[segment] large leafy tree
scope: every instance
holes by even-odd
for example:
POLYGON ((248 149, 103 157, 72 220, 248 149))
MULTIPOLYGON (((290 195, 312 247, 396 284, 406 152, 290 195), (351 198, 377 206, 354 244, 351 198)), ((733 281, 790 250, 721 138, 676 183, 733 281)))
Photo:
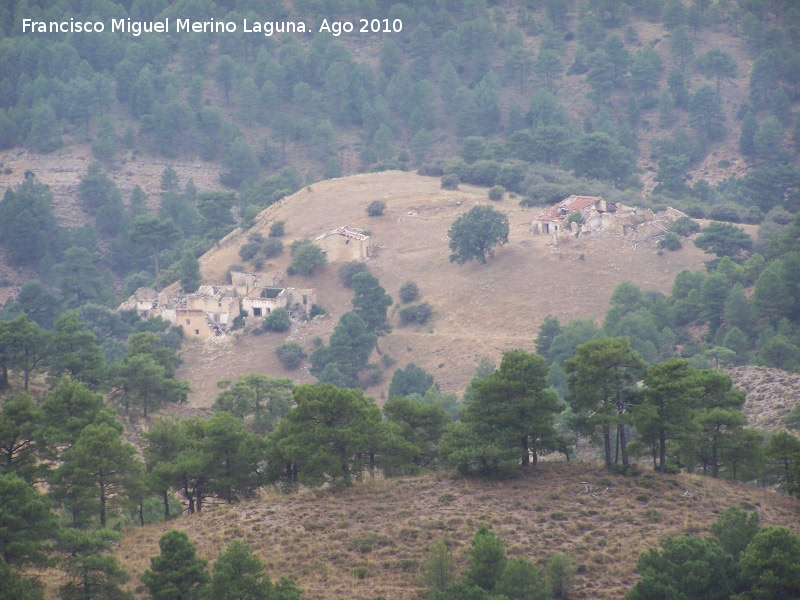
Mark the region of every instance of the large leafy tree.
POLYGON ((45 600, 43 585, 37 580, 23 576, 16 572, 7 564, 3 561, 0 561, 0 600, 45 600))
POLYGON ((157 216, 144 214, 136 216, 132 224, 132 228, 130 232, 130 238, 133 243, 147 247, 153 256, 156 287, 158 287, 160 271, 159 260, 161 251, 171 246, 180 236, 180 232, 171 219, 162 219, 157 216))
POLYGON ((568 165, 574 172, 576 176, 584 176, 614 183, 615 187, 623 187, 625 180, 636 170, 635 154, 605 132, 599 131, 581 135, 573 146, 571 151, 566 160, 568 165))
POLYGON ((265 565, 253 552, 250 546, 236 539, 216 558, 207 597, 216 600, 299 600, 302 592, 291 579, 283 578, 274 585, 265 571, 265 565))
POLYGON ((63 462, 56 471, 53 481, 56 486, 54 493, 70 511, 75 526, 85 526, 96 516, 101 527, 106 527, 109 515, 118 510, 125 499, 125 487, 127 478, 138 471, 136 449, 121 439, 122 425, 105 418, 98 423, 87 425, 82 431, 76 442, 64 455, 63 462))
POLYGON ((564 445, 553 428, 553 419, 558 410, 556 396, 549 388, 547 377, 548 368, 543 358, 520 350, 514 350, 505 353, 498 369, 488 377, 472 382, 470 394, 460 414, 460 418, 442 437, 440 451, 447 461, 456 465, 460 472, 491 477, 501 477, 516 474, 518 465, 526 465, 537 459, 537 451, 544 449, 564 450, 564 445))
POLYGON ((15 568, 27 565, 46 565, 50 542, 54 537, 58 528, 58 518, 51 508, 51 504, 48 498, 34 489, 28 482, 12 473, 2 473, 0 477, 0 560, 0 565, 5 564, 15 568))
POLYGON ((96 265, 98 258, 97 254, 83 247, 73 246, 65 251, 61 262, 57 263, 53 268, 60 281, 59 285, 63 298, 69 306, 77 307, 90 300, 96 300, 103 291, 103 283, 96 265))
POLYGON ((0 474, 16 474, 29 482, 33 480, 36 468, 37 459, 37 450, 36 439, 42 413, 29 394, 23 392, 7 397, 0 413, 0 474))
POLYGON ((154 600, 201 600, 210 578, 206 568, 207 560, 196 556, 196 548, 184 531, 170 530, 159 539, 160 554, 151 558, 151 568, 142 573, 141 580, 154 600))
POLYGON ((650 600, 654 598, 702 598, 712 600, 727 600, 732 592, 735 579, 735 571, 732 557, 713 540, 708 540, 695 536, 686 536, 675 538, 667 537, 661 541, 662 550, 651 549, 641 554, 637 563, 636 570, 642 578, 625 597, 625 600, 650 600))
POLYGON ((506 560, 504 542, 485 525, 479 527, 471 543, 469 554, 469 566, 465 576, 468 582, 485 590, 490 591, 494 590, 501 577, 506 566, 506 560))
POLYGON ((452 419, 440 402, 427 403, 419 396, 415 394, 410 397, 395 396, 389 399, 384 406, 384 414, 389 423, 397 425, 399 435, 412 446, 413 455, 412 462, 415 467, 428 467, 438 459, 438 443, 446 428, 452 419))
POLYGON ((134 333, 129 339, 128 353, 111 368, 111 379, 115 387, 113 397, 124 405, 126 414, 130 411, 131 405, 141 409, 145 418, 149 412, 158 408, 164 403, 184 402, 190 390, 188 381, 175 379, 175 355, 170 349, 165 347, 157 335, 151 332, 134 333))
POLYGON ((624 465, 629 464, 626 446, 626 425, 631 424, 628 416, 637 396, 636 386, 647 365, 637 351, 632 349, 627 338, 602 338, 592 340, 578 346, 574 357, 565 361, 565 369, 569 376, 568 380, 569 392, 568 400, 573 410, 579 417, 584 429, 590 433, 602 435, 606 467, 610 469, 615 460, 612 446, 612 432, 616 429, 616 445, 624 465))
POLYGON ((364 397, 362 390, 338 388, 331 384, 312 385, 308 384, 295 387, 294 394, 296 406, 290 410, 269 439, 271 461, 281 472, 274 472, 272 476, 289 484, 302 483, 318 484, 325 482, 335 486, 346 486, 374 464, 382 443, 387 443, 390 431, 382 419, 381 411, 371 398, 364 397))
POLYGON ((422 368, 412 363, 408 363, 405 369, 397 369, 394 373, 389 387, 388 396, 390 399, 398 396, 407 396, 415 393, 423 396, 434 383, 434 377, 422 368))
POLYGON ((84 428, 95 421, 104 404, 102 395, 92 392, 85 384, 73 380, 68 377, 63 377, 52 390, 46 394, 40 405, 43 417, 40 422, 39 435, 50 458, 59 459, 61 453, 72 446, 77 440, 84 428))
POLYGON ((28 390, 30 380, 37 369, 45 363, 50 349, 51 333, 43 329, 36 323, 28 320, 27 315, 23 314, 5 323, 0 322, 0 389, 8 385, 8 370, 18 371, 22 373, 24 389, 28 390))
POLYGON ((24 181, 14 189, 8 188, 0 205, 0 242, 5 245, 9 262, 14 266, 35 265, 48 256, 53 256, 58 228, 52 208, 52 194, 48 187, 38 181, 33 173, 27 171, 24 181))
POLYGON ((721 547, 733 557, 734 561, 738 562, 741 555, 759 531, 759 513, 755 512, 748 514, 739 507, 731 506, 722 513, 711 527, 712 534, 721 547))
POLYGON ((719 93, 722 80, 729 80, 736 77, 737 73, 737 63, 730 53, 719 48, 713 48, 701 55, 697 62, 699 69, 708 77, 712 77, 716 78, 716 87, 717 93, 719 93))
POLYGON ((698 373, 704 389, 704 393, 694 419, 694 429, 699 433, 690 445, 695 448, 698 459, 702 462, 704 475, 710 470, 712 477, 718 478, 722 464, 721 451, 725 448, 731 446, 737 442, 736 434, 746 423, 746 419, 741 410, 745 400, 745 393, 735 389, 729 375, 713 370, 705 370, 698 373))
POLYGON ((362 319, 368 330, 378 335, 391 331, 391 327, 386 321, 388 308, 393 302, 392 298, 379 283, 377 278, 368 272, 362 272, 355 275, 352 279, 352 287, 355 293, 352 303, 355 311, 362 319))
POLYGON ((116 388, 115 393, 122 401, 128 415, 131 405, 141 409, 143 417, 147 418, 149 412, 160 407, 162 403, 179 403, 185 401, 189 391, 188 382, 167 376, 167 370, 161 365, 149 354, 136 354, 127 356, 115 365, 112 371, 112 375, 116 388))
POLYGON ((133 600, 133 594, 123 590, 119 587, 131 579, 127 572, 120 568, 114 555, 110 551, 111 545, 121 539, 121 534, 107 529, 82 530, 70 528, 60 530, 56 546, 56 550, 61 554, 60 568, 66 575, 66 581, 60 588, 60 599, 65 600, 133 600))
POLYGON ((147 482, 150 489, 161 497, 163 504, 163 512, 165 521, 170 518, 170 488, 176 487, 174 479, 173 465, 186 446, 185 433, 178 419, 161 419, 154 422, 148 431, 144 432, 143 437, 144 442, 143 451, 146 466, 147 482))
POLYGON ((672 358, 664 362, 652 365, 647 370, 644 377, 643 403, 636 411, 636 425, 642 436, 650 441, 654 450, 654 459, 658 455, 658 471, 667 472, 667 441, 686 434, 690 429, 694 410, 698 405, 700 398, 704 392, 703 383, 685 359, 672 358))
POLYGON ((735 259, 752 248, 752 238, 740 228, 728 223, 711 222, 694 241, 695 245, 708 253, 712 253, 719 257, 729 256, 735 259))
MULTIPOLYGON (((293 402, 292 394, 293 384, 292 380, 287 378, 275 378, 258 374, 251 374, 243 377, 236 381, 230 388, 223 391, 218 395, 214 405, 214 409, 227 412, 243 420, 254 432, 262 435, 268 431, 272 431, 280 420, 292 406, 293 402)), ((223 386, 226 382, 220 382, 223 386)))
POLYGON ((310 356, 311 367, 310 372, 314 375, 323 383, 333 383, 342 387, 358 387, 358 373, 365 367, 376 342, 376 335, 368 330, 360 316, 354 312, 349 312, 342 315, 331 335, 329 345, 318 348, 310 356))
POLYGON ((202 511, 205 499, 210 495, 232 502, 252 496, 255 490, 263 484, 263 469, 266 457, 264 439, 248 430, 242 422, 228 412, 219 412, 209 419, 187 419, 180 421, 159 421, 146 435, 146 443, 144 451, 151 488, 163 497, 165 517, 169 516, 169 489, 180 490, 191 514, 202 511))
POLYGON ((509 224, 507 216, 489 206, 476 206, 457 218, 447 232, 450 239, 449 247, 452 252, 449 261, 461 264, 476 258, 481 264, 487 264, 486 256, 494 257, 494 247, 508 242, 509 224))
POLYGON ((725 116, 722 110, 722 102, 718 92, 708 85, 703 85, 692 95, 689 101, 689 122, 698 134, 703 138, 712 141, 719 141, 725 138, 726 130, 724 123, 725 116))
POLYGON ((240 420, 225 412, 219 412, 208 420, 198 421, 191 432, 189 451, 194 452, 205 458, 206 466, 204 470, 207 481, 207 492, 232 503, 241 498, 250 498, 263 483, 263 466, 265 459, 265 442, 264 438, 249 431, 240 420))
POLYGON ((742 555, 740 560, 741 580, 748 591, 742 597, 760 600, 797 598, 800 593, 800 538, 787 528, 774 526, 766 528, 755 536, 742 555))
POLYGON ((52 353, 48 360, 50 375, 57 377, 66 375, 77 381, 81 381, 95 389, 104 375, 105 369, 105 359, 101 348, 96 342, 96 335, 81 321, 77 311, 68 311, 60 316, 55 323, 55 329, 52 340, 52 353))

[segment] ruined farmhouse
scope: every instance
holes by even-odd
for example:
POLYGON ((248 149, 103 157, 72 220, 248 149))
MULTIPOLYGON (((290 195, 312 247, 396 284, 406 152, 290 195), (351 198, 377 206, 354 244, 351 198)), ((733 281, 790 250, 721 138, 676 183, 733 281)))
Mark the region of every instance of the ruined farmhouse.
POLYGON ((241 314, 246 318, 262 318, 277 308, 283 308, 298 313, 307 314, 316 300, 316 290, 281 287, 279 278, 257 273, 247 273, 232 271, 231 284, 222 286, 203 285, 193 294, 157 292, 151 288, 139 288, 119 309, 135 309, 142 318, 161 317, 182 329, 187 338, 207 339, 228 333, 235 318, 241 314))
POLYGON ((628 206, 618 202, 605 201, 601 196, 588 196, 572 195, 544 211, 533 220, 531 228, 533 234, 548 234, 556 236, 562 233, 571 233, 577 235, 597 233, 604 234, 632 235, 640 239, 662 236, 672 222, 687 215, 670 207, 658 212, 645 208, 628 206))
POLYGON ((372 256, 373 250, 370 243, 370 237, 360 229, 343 226, 326 232, 316 238, 315 243, 321 248, 327 259, 328 263, 363 261, 372 256))

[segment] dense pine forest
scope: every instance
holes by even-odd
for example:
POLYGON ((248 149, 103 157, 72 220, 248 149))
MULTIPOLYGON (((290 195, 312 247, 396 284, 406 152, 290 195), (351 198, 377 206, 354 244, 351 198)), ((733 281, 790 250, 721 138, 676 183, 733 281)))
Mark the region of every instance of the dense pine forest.
MULTIPOLYGON (((183 531, 168 531, 139 584, 119 565, 113 550, 126 531, 227 506, 255 500, 267 489, 342 493, 368 478, 406 478, 433 472, 505 483, 528 475, 541 460, 600 460, 614 482, 692 473, 765 487, 794 497, 800 488, 800 403, 771 434, 749 425, 728 368, 749 365, 800 373, 800 7, 790 0, 445 0, 398 3, 379 0, 13 0, 0 7, 0 165, 7 186, 0 204, 0 289, 7 298, 0 311, 0 598, 301 598, 302 580, 270 580, 261 561, 244 542, 219 549, 211 570, 183 531), (261 372, 230 379, 220 372, 217 398, 207 418, 175 416, 191 396, 191 383, 176 376, 184 335, 179 326, 116 307, 139 288, 176 286, 188 294, 203 284, 199 259, 233 230, 249 231, 263 210, 324 179, 388 170, 418 171, 451 190, 466 185, 487 187, 487 203, 459 216, 448 233, 453 270, 475 259, 490 269, 502 268, 492 249, 508 241, 508 219, 493 201, 511 199, 522 208, 549 206, 572 194, 588 194, 657 211, 671 206, 686 214, 660 236, 659 256, 694 246, 709 255, 703 271, 681 271, 668 296, 625 281, 616 287, 604 320, 546 318, 526 346, 480 362, 466 390, 446 390, 410 356, 400 365, 379 350, 395 327, 424 327, 437 309, 410 278, 393 299, 366 263, 329 264, 310 239, 286 243, 282 220, 265 235, 252 232, 240 249, 241 269, 256 271, 276 256, 292 256, 287 275, 332 271, 352 299, 327 340, 282 344, 274 350, 284 370, 309 369, 315 385, 261 372), (57 190, 44 171, 15 169, 17 156, 55 166, 78 148, 91 154, 72 191, 57 190), (158 166, 158 189, 120 183, 139 163, 158 166), (201 182, 178 173, 177 165, 196 162, 214 171, 201 182), (384 375, 392 381, 382 407, 364 392, 384 375), (77 207, 78 223, 62 218, 69 201, 77 207)), ((761 527, 754 506, 722 510, 706 536, 668 537, 638 560, 639 581, 625 597, 784 598, 799 595, 800 538, 784 527, 761 527)), ((538 562, 505 554, 503 538, 481 523, 467 550, 432 540, 428 554, 409 559, 408 576, 432 599, 568 598, 576 572, 574 556, 558 553, 538 562), (468 568, 459 576, 453 552, 466 552, 468 568)), ((279 309, 241 335, 272 335, 325 312, 324 302, 303 316, 279 309)), ((387 204, 377 199, 365 209, 366 218, 380 218, 387 204)))

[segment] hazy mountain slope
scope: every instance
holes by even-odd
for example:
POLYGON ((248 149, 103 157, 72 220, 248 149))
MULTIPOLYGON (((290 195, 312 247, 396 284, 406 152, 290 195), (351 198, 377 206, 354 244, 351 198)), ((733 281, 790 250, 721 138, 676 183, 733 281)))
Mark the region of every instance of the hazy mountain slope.
POLYGON ((307 491, 290 496, 268 493, 259 501, 211 510, 196 516, 129 531, 117 549, 116 556, 133 577, 131 588, 136 587, 139 575, 149 566, 149 557, 158 553, 157 539, 169 528, 184 529, 197 546, 199 555, 213 559, 231 540, 241 540, 251 545, 266 563, 271 578, 292 575, 306 591, 305 598, 317 600, 373 600, 379 596, 394 600, 405 600, 423 597, 418 578, 425 551, 439 539, 449 540, 460 571, 465 568, 469 542, 480 524, 487 524, 504 539, 508 556, 543 561, 556 552, 570 552, 577 569, 573 599, 621 599, 637 578, 633 571, 639 553, 666 535, 705 534, 719 513, 731 504, 759 512, 762 525, 785 525, 797 531, 797 501, 762 489, 694 475, 665 476, 646 474, 636 478, 610 476, 600 467, 585 463, 544 462, 517 480, 498 483, 433 475, 366 482, 340 494, 307 491), (355 575, 361 566, 366 571, 363 580, 355 575), (583 481, 593 486, 588 494, 583 481))

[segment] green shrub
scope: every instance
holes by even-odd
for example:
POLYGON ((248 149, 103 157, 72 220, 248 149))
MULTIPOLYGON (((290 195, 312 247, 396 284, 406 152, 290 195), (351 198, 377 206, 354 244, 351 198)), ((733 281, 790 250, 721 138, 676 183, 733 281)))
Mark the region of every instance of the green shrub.
POLYGON ((682 248, 682 244, 679 238, 676 234, 671 232, 667 232, 659 242, 658 247, 664 249, 672 251, 678 250, 682 248))
POLYGON ((282 308, 279 308, 272 311, 263 321, 263 329, 267 331, 281 332, 288 331, 291 326, 291 320, 288 311, 282 308))
POLYGON ((409 280, 402 284, 399 290, 399 296, 400 300, 404 303, 409 303, 415 301, 419 296, 419 290, 417 284, 414 282, 409 280))
POLYGON ((274 238, 283 236, 285 233, 285 221, 276 221, 271 225, 269 233, 269 237, 274 238))
POLYGON ((399 311, 400 323, 403 326, 415 323, 421 325, 427 322, 433 313, 432 307, 429 303, 425 302, 420 304, 403 308, 399 311))
POLYGON ((255 257, 259 250, 261 246, 260 242, 256 241, 248 241, 240 247, 239 252, 240 257, 244 260, 248 261, 255 257))
POLYGON ((460 182, 460 178, 457 174, 453 173, 453 174, 446 175, 441 178, 441 188, 448 190, 457 190, 460 182))
POLYGON ((287 342, 276 349, 277 356, 283 367, 288 370, 294 370, 300 366, 307 356, 300 345, 294 342, 287 342))
POLYGON ((368 567, 360 566, 352 569, 351 572, 354 577, 359 580, 362 580, 366 578, 368 574, 368 567))
POLYGON ((317 316, 326 314, 326 310, 320 305, 316 304, 312 304, 311 308, 309 312, 309 319, 313 319, 317 316))
POLYGON ((498 201, 502 200, 505 194, 505 188, 500 185, 495 185, 489 189, 488 194, 489 199, 493 201, 498 201))
POLYGON ((273 258, 279 256, 283 251, 283 244, 280 240, 273 238, 269 238, 262 243, 259 254, 265 258, 273 258))
POLYGON ((380 200, 374 200, 367 207, 366 211, 369 217, 375 217, 383 215, 386 208, 386 203, 380 200))
POLYGON ((552 597, 558 599, 563 599, 568 598, 572 587, 575 572, 571 557, 568 554, 558 553, 551 556, 547 564, 547 572, 548 578, 551 588, 552 597))
POLYGON ((681 217, 672 224, 669 228, 670 231, 676 234, 684 237, 700 231, 701 228, 699 224, 689 217, 681 217))
POLYGON ((327 262, 325 255, 319 247, 310 240, 299 240, 292 243, 291 250, 292 261, 287 270, 287 274, 292 275, 297 274, 305 276, 311 276, 319 267, 324 266, 327 262))

